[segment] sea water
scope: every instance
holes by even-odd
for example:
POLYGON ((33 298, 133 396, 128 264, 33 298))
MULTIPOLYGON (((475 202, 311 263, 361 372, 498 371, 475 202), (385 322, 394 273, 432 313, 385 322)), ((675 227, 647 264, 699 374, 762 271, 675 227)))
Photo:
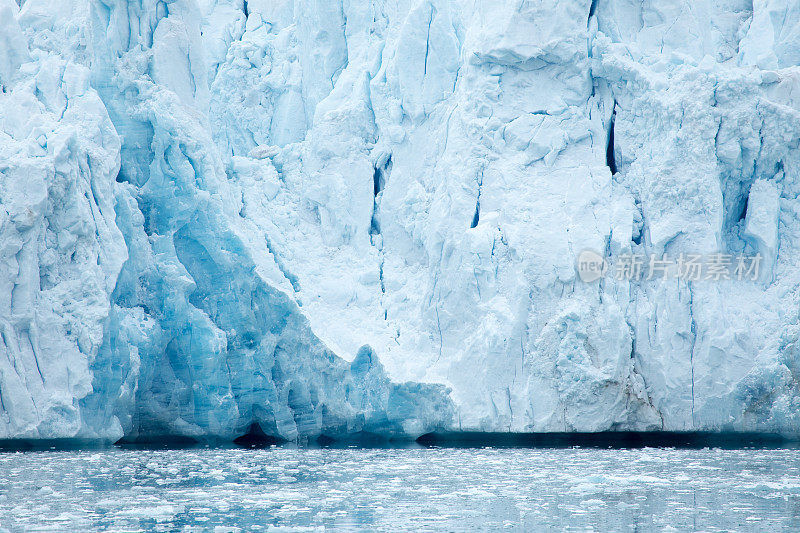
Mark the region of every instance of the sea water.
POLYGON ((423 531, 498 530, 539 531, 549 529, 616 531, 682 530, 800 531, 800 449, 712 449, 498 449, 486 448, 310 449, 285 447, 261 449, 209 448, 175 450, 117 449, 0 453, 0 530, 52 530, 63 531, 110 530, 203 531, 314 530, 423 531))

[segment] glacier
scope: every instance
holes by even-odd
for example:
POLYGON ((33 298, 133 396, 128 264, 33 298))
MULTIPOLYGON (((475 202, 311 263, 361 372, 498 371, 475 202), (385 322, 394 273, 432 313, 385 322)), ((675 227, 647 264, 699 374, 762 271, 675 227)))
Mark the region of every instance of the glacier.
POLYGON ((172 436, 232 440, 256 424, 270 437, 293 440, 371 433, 414 437, 429 431, 589 432, 600 431, 765 431, 800 436, 800 108, 800 5, 791 0, 505 0, 0 0, 0 439, 146 439, 172 436), (590 248, 613 263, 626 254, 761 254, 765 267, 757 280, 620 280, 609 276, 584 284, 575 272, 576 255, 590 248))

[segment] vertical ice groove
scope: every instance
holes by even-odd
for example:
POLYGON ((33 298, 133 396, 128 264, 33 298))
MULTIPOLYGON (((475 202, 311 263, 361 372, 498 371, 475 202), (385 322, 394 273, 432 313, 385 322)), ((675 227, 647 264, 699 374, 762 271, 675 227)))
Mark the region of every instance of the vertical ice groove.
POLYGON ((606 154, 606 164, 611 172, 612 175, 617 173, 616 158, 614 139, 614 130, 616 118, 616 109, 617 105, 615 100, 613 106, 608 131, 606 154))
POLYGON ((430 4, 430 10, 427 27, 426 34, 426 38, 425 53, 424 62, 423 75, 427 75, 428 63, 428 59, 430 51, 430 33, 431 25, 433 21, 434 13, 434 8, 433 4, 430 4))
POLYGON ((471 230, 472 229, 476 228, 480 220, 480 199, 482 190, 483 180, 483 170, 477 180, 477 193, 476 198, 475 209, 473 217, 470 226, 471 230))

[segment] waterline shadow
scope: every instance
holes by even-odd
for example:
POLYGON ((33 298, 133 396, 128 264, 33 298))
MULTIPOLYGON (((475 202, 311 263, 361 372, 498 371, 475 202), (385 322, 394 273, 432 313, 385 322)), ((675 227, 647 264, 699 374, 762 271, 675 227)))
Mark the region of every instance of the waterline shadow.
POLYGON ((593 433, 575 432, 526 433, 481 432, 446 432, 424 434, 417 439, 418 444, 428 447, 469 448, 497 447, 502 448, 569 448, 574 447, 619 449, 632 448, 679 448, 694 449, 711 448, 734 449, 752 448, 763 449, 794 448, 800 447, 800 440, 780 434, 766 433, 667 432, 599 432, 593 433))

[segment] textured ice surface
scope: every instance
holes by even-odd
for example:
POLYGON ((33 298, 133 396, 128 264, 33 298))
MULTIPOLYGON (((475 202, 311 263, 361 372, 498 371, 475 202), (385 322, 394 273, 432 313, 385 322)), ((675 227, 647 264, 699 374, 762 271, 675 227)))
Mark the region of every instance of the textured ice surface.
POLYGON ((800 180, 800 7, 791 0, 543 1, 371 0, 57 0, 0 1, 0 437, 130 437, 170 434, 231 438, 258 421, 266 432, 286 438, 368 431, 417 434, 435 428, 528 431, 584 431, 617 429, 800 431, 800 268, 800 180), (762 253, 766 270, 758 281, 683 282, 605 280, 589 285, 576 278, 574 256, 587 247, 605 253, 610 263, 624 253, 762 253))
POLYGON ((545 530, 662 531, 796 531, 800 525, 800 452, 796 450, 701 450, 649 449, 637 450, 407 449, 394 450, 276 448, 265 450, 102 451, 0 454, 0 524, 12 531, 23 529, 70 531, 103 530, 134 530, 171 531, 187 529, 238 531, 282 530, 459 531, 541 531, 545 530))

